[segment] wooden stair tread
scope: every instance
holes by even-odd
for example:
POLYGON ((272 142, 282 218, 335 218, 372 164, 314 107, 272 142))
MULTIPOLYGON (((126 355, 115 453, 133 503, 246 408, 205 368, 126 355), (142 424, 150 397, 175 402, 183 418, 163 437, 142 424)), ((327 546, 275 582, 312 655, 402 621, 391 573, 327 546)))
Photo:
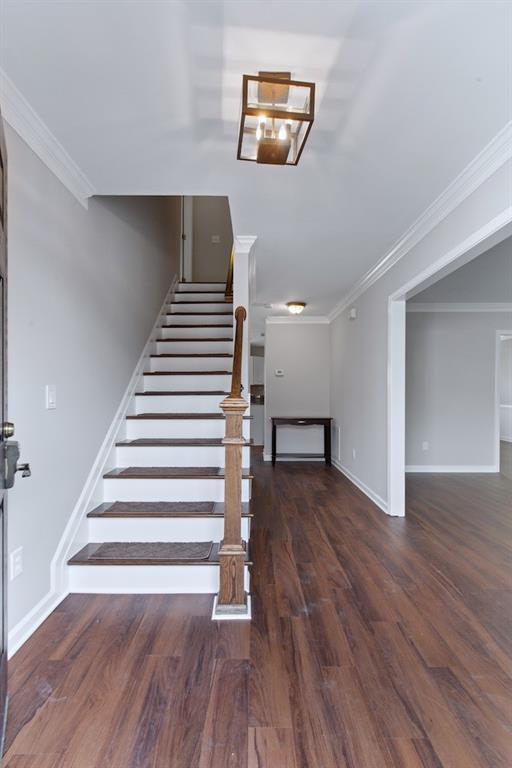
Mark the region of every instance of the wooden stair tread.
MULTIPOLYGON (((187 419, 225 419, 223 412, 215 413, 202 413, 198 412, 190 413, 160 413, 148 413, 127 415, 126 419, 130 420, 139 419, 187 419)), ((243 416, 244 420, 249 420, 253 418, 250 416, 243 416)))
MULTIPOLYGON (((153 479, 157 480, 162 479, 223 479, 225 476, 224 468, 220 467, 150 467, 145 466, 141 467, 122 467, 113 469, 104 474, 102 478, 109 479, 153 479)), ((253 477, 248 470, 242 470, 242 479, 250 479, 253 477)))
MULTIPOLYGON (((175 291, 174 295, 186 295, 191 293, 194 294, 224 294, 224 291, 220 290, 201 290, 187 291, 177 290, 179 291, 175 291)), ((219 300, 220 301, 223 299, 219 300)))
MULTIPOLYGON (((115 446, 124 447, 146 447, 150 446, 161 447, 203 446, 223 446, 223 438, 135 438, 117 441, 115 446)), ((248 446, 252 444, 252 439, 246 440, 244 444, 248 446)))
MULTIPOLYGON (((208 559, 197 559, 177 560, 168 557, 168 542, 154 542, 150 544, 143 542, 110 542, 117 545, 117 556, 108 558, 104 557, 98 557, 99 551, 104 544, 96 542, 88 544, 67 561, 69 565, 93 566, 120 565, 183 565, 219 565, 219 543, 213 543, 208 559), (141 557, 137 558, 137 544, 140 548, 141 557), (123 557, 123 548, 129 553, 129 557, 123 557), (151 547, 151 557, 147 557, 149 547, 151 547)), ((250 564, 246 554, 246 565, 250 564)))
POLYGON ((230 353, 179 353, 169 353, 151 354, 150 357, 153 358, 231 358, 234 356, 230 353))
POLYGON ((150 371, 142 373, 145 376, 165 376, 188 375, 224 375, 231 376, 231 372, 223 370, 215 371, 207 370, 209 371, 150 371))
POLYGON ((176 391, 156 390, 151 390, 147 391, 134 393, 138 396, 181 396, 194 395, 192 396, 211 395, 226 396, 230 393, 219 390, 199 390, 195 391, 185 390, 176 391))
POLYGON ((217 310, 219 311, 203 312, 181 312, 163 313, 167 316, 172 316, 170 317, 177 316, 208 316, 212 315, 215 316, 224 315, 232 317, 233 315, 232 311, 226 311, 217 310))
MULTIPOLYGON (((189 329, 196 328, 233 328, 232 324, 211 324, 164 324, 158 327, 162 328, 166 328, 170 329, 175 328, 185 328, 189 329)), ((179 340, 188 340, 188 338, 186 337, 179 340)), ((232 338, 229 339, 231 342, 232 338)))
MULTIPOLYGON (((191 517, 224 517, 224 502, 218 502, 124 502, 103 502, 88 513, 87 517, 92 518, 158 518, 191 517)), ((249 510, 249 503, 245 501, 242 505, 242 517, 253 517, 249 510)))
POLYGON ((173 338, 157 339, 156 338, 156 342, 181 342, 192 343, 215 342, 232 342, 233 338, 215 337, 186 338, 174 337, 173 338))
MULTIPOLYGON (((211 299, 209 300, 194 300, 192 299, 188 301, 183 301, 175 302, 176 305, 199 304, 223 304, 228 305, 233 303, 231 302, 225 301, 221 298, 216 300, 211 299)), ((198 291, 193 291, 189 293, 201 293, 198 291)), ((182 293, 188 293, 187 291, 182 293)), ((218 291, 213 293, 219 293, 218 291)), ((173 303, 172 301, 169 303, 173 303)))

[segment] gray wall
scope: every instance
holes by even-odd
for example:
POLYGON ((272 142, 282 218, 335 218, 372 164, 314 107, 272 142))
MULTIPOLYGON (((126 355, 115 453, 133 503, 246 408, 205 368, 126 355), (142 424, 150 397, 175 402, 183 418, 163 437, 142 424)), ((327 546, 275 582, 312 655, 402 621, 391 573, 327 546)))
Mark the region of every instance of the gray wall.
POLYGON ((50 562, 151 329, 172 278, 179 268, 179 198, 94 198, 86 211, 13 131, 7 128, 9 171, 9 296, 8 341, 9 418, 16 424, 16 436, 21 443, 23 460, 31 462, 32 479, 18 479, 9 496, 9 552, 22 545, 25 571, 9 585, 9 624, 11 628, 45 596, 50 587, 50 562), (45 410, 45 384, 57 386, 57 410, 45 410))
MULTIPOLYGON (((340 313, 331 325, 331 414, 340 430, 342 451, 340 460, 360 482, 386 503, 388 495, 387 484, 388 452, 388 361, 387 356, 388 334, 388 302, 390 295, 421 274, 439 258, 452 251, 503 212, 509 204, 511 163, 507 163, 495 172, 415 245, 393 266, 362 293, 351 305, 357 309, 358 319, 350 322, 348 315, 349 308, 340 313), (351 445, 357 445, 356 458, 351 455, 351 445)), ((376 254, 376 261, 383 254, 376 254)))
POLYGON ((233 242, 233 235, 228 197, 202 196, 195 196, 193 200, 193 258, 192 262, 193 270, 193 280, 197 282, 221 282, 226 280, 229 258, 233 242), (212 235, 219 235, 220 243, 212 243, 212 235))
MULTIPOLYGON (((501 341, 500 350, 500 403, 504 405, 512 405, 512 338, 510 338, 505 340, 501 341)), ((512 321, 510 324, 510 330, 512 330, 512 321)))
MULTIPOLYGON (((324 324, 295 323, 291 320, 283 324, 267 322, 265 336, 265 441, 264 455, 269 456, 271 452, 271 431, 269 417, 274 416, 330 416, 329 341, 329 326, 324 324), (276 377, 275 369, 284 369, 284 377, 276 377)), ((278 431, 278 452, 321 452, 323 448, 323 433, 321 427, 281 427, 278 431)))
POLYGON ((461 302, 507 303, 512 301, 512 238, 508 238, 454 272, 413 297, 411 302, 434 302, 438 303, 461 302))
POLYGON ((434 467, 495 468, 496 457, 496 331, 507 328, 512 322, 511 313, 479 312, 415 312, 407 314, 406 435, 406 464, 415 467, 434 467), (423 442, 429 443, 424 450, 423 442))

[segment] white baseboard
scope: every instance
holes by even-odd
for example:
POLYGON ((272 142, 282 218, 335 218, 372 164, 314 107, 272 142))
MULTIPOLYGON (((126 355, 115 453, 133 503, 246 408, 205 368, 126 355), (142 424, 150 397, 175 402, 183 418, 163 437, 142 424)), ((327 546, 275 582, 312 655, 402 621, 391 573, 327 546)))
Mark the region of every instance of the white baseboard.
POLYGON ((477 474, 484 473, 498 473, 500 468, 495 465, 407 465, 405 468, 406 473, 473 473, 477 474))
POLYGON ((500 439, 501 442, 505 442, 510 443, 512 442, 512 436, 508 437, 509 436, 501 436, 500 439))
POLYGON ((68 592, 57 593, 53 591, 49 591, 30 612, 19 621, 8 633, 8 658, 10 659, 16 652, 44 621, 61 602, 67 596, 68 592))
POLYGON ((347 468, 341 464, 338 460, 333 458, 332 463, 335 468, 343 474, 360 490, 383 511, 389 515, 387 502, 370 488, 347 468))
POLYGON ((174 275, 170 288, 165 296, 155 321, 128 385, 122 397, 118 408, 96 457, 77 502, 70 516, 51 563, 51 593, 57 595, 67 594, 68 590, 68 582, 66 568, 67 561, 76 549, 76 539, 81 525, 89 510, 95 489, 103 474, 105 465, 112 450, 119 430, 122 425, 132 398, 144 368, 146 359, 148 355, 165 306, 173 296, 179 281, 178 276, 174 275))

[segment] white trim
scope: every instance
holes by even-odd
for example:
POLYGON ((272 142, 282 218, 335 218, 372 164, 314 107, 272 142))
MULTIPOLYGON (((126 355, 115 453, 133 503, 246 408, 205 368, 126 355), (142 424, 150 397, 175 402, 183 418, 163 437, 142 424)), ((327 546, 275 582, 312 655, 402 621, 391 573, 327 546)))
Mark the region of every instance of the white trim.
POLYGON ((235 251, 238 253, 249 253, 257 239, 256 235, 252 236, 246 235, 236 235, 234 238, 235 251))
POLYGON ((478 474, 483 473, 499 473, 499 466, 493 465, 406 465, 405 469, 406 473, 474 473, 478 474))
POLYGON ((334 467, 344 475, 361 491, 384 512, 388 514, 388 506, 385 500, 373 491, 362 481, 347 468, 340 463, 337 459, 332 458, 332 463, 334 467))
POLYGON ((492 241, 495 236, 501 237, 504 230, 512 224, 512 204, 499 214, 429 265, 390 295, 390 299, 410 298, 410 294, 419 286, 423 286, 428 280, 456 262, 465 255, 470 254, 468 261, 482 253, 501 240, 492 241))
POLYGON ((60 594, 65 592, 68 588, 67 560, 73 553, 74 544, 81 524, 85 518, 90 506, 94 491, 103 474, 104 468, 110 453, 114 446, 118 432, 123 423, 137 386, 145 368, 146 359, 150 353, 152 344, 167 303, 171 300, 178 283, 178 278, 175 274, 170 288, 165 297, 154 324, 121 401, 90 471, 58 545, 51 563, 51 588, 53 592, 60 594))
POLYGON ((500 442, 503 442, 512 443, 512 437, 507 437, 501 436, 500 438, 500 442))
POLYGON ((288 316, 268 316, 265 323, 272 324, 329 324, 331 320, 326 316, 294 316, 290 315, 288 316))
POLYGON ((252 619, 252 613, 251 596, 247 594, 247 607, 245 612, 241 613, 227 613, 218 610, 218 595, 214 595, 212 614, 211 619, 218 621, 247 621, 252 619))
POLYGON ((431 312, 462 313, 467 312, 472 313, 476 312, 489 313, 503 313, 512 312, 512 303, 480 303, 476 302, 472 303, 433 303, 407 302, 407 312, 426 313, 431 312))
POLYGON ((500 404, 499 408, 504 408, 508 409, 512 408, 512 404, 500 404))
POLYGON ((90 181, 70 156, 51 131, 17 88, 4 71, 0 67, 0 100, 2 107, 3 118, 33 151, 39 158, 86 209, 88 205, 88 198, 95 194, 95 189, 90 181))
POLYGON ((20 620, 8 633, 8 658, 10 659, 16 652, 62 601, 68 594, 67 590, 59 592, 50 590, 29 613, 20 620))
POLYGON ((405 516, 405 440, 406 418, 406 305, 405 299, 393 300, 388 301, 388 354, 387 377, 387 448, 388 452, 387 471, 387 510, 388 514, 401 517, 405 516))
POLYGON ((329 312, 329 318, 333 320, 399 261, 487 179, 512 157, 512 121, 509 121, 504 127, 449 185, 433 203, 429 206, 392 247, 388 253, 358 281, 339 303, 329 312))

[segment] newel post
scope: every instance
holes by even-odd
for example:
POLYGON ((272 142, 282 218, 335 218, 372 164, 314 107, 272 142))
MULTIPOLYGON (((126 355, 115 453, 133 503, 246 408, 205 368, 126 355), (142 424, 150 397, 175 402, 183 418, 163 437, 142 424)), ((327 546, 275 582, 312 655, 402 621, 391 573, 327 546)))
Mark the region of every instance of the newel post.
POLYGON ((236 324, 231 393, 219 404, 226 418, 226 429, 223 441, 225 448, 224 536, 219 551, 220 570, 219 591, 215 601, 213 619, 239 619, 250 618, 248 599, 245 589, 245 568, 246 552, 241 534, 242 504, 242 451, 245 441, 243 434, 243 418, 249 404, 241 395, 242 348, 243 344, 243 324, 247 314, 245 308, 240 306, 235 310, 235 320, 236 324))

